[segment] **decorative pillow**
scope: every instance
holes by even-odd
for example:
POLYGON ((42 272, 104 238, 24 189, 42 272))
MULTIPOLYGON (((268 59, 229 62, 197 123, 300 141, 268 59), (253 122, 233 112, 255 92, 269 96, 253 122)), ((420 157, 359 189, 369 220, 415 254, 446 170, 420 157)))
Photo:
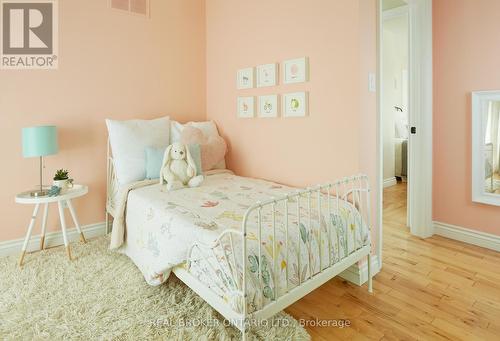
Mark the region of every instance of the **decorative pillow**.
POLYGON ((113 154, 115 170, 119 184, 127 184, 136 181, 142 180, 146 178, 146 155, 145 151, 146 147, 166 148, 169 144, 170 121, 169 116, 157 119, 149 120, 132 120, 124 121, 106 120, 109 138, 113 154))
POLYGON ((146 179, 158 179, 160 174, 164 153, 166 148, 147 147, 145 151, 146 155, 146 179))
MULTIPOLYGON (((200 129, 203 133, 205 137, 212 137, 210 136, 216 137, 220 136, 216 125, 214 121, 210 121, 194 122, 192 121, 185 124, 184 125, 176 121, 171 121, 171 142, 169 143, 179 142, 181 134, 184 128, 188 126, 194 127, 200 129)), ((224 157, 219 163, 215 165, 212 169, 227 169, 224 157)))
POLYGON ((181 141, 180 140, 181 133, 184 128, 184 125, 176 121, 171 121, 170 128, 170 144, 177 142, 181 141))
POLYGON ((188 148, 192 158, 196 166, 197 174, 198 175, 202 175, 203 173, 202 163, 201 154, 201 147, 198 143, 194 143, 192 144, 188 144, 188 148))
POLYGON ((203 171, 207 171, 212 169, 219 163, 223 160, 227 150, 227 145, 223 138, 219 136, 205 136, 202 130, 191 126, 185 126, 181 134, 180 142, 184 144, 199 144, 201 151, 201 162, 203 171))
MULTIPOLYGON (((147 147, 145 151, 146 155, 146 179, 159 179, 164 155, 166 148, 161 148, 147 147)), ((201 163, 201 152, 200 145, 196 144, 189 144, 188 148, 192 158, 196 166, 197 176, 203 174, 201 163)))
POLYGON ((191 121, 185 125, 200 129, 206 137, 213 136, 219 136, 218 130, 214 121, 207 121, 197 122, 191 121))

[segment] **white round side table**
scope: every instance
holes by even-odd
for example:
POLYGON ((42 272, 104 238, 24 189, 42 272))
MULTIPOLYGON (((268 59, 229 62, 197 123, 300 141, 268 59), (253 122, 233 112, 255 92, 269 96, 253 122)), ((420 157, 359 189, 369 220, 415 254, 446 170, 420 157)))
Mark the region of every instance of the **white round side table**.
POLYGON ((21 256, 19 262, 19 266, 22 266, 27 248, 38 213, 41 204, 44 204, 44 213, 42 223, 40 250, 44 249, 46 226, 48 214, 48 208, 50 203, 57 203, 58 206, 60 222, 63 236, 64 244, 69 258, 71 261, 71 253, 67 237, 65 216, 64 215, 64 204, 66 204, 69 210, 77 230, 80 234, 80 239, 84 244, 86 241, 80 226, 73 206, 70 200, 83 196, 88 193, 88 187, 85 185, 76 185, 69 189, 63 194, 53 197, 46 196, 42 197, 35 197, 31 196, 30 192, 25 192, 17 194, 15 198, 15 203, 26 204, 31 204, 35 205, 33 213, 29 224, 27 233, 23 244, 21 256))

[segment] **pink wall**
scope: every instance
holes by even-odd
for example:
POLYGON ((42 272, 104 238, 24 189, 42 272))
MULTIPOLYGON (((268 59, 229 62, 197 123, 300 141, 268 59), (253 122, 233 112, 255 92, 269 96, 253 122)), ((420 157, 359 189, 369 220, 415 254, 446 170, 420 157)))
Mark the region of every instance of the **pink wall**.
MULTIPOLYGON (((75 205, 83 225, 104 221, 106 137, 105 118, 124 119, 142 117, 146 118, 169 115, 182 121, 205 118, 205 21, 204 2, 196 0, 153 0, 150 20, 108 9, 105 0, 86 0, 82 1, 60 1, 60 58, 59 69, 55 71, 0 71, 0 133, 2 140, 1 154, 3 159, 1 173, 0 207, 2 207, 2 222, 0 230, 0 241, 24 236, 32 207, 15 204, 14 197, 17 192, 28 189, 38 182, 38 163, 36 159, 23 159, 21 148, 21 127, 48 124, 57 125, 60 133, 60 151, 58 155, 47 157, 45 182, 49 183, 55 168, 68 168, 76 181, 90 185, 90 192, 86 197, 76 200, 75 205)), ((52 229, 58 228, 58 223, 52 218, 50 225, 52 229)), ((55 219, 56 210, 53 206, 49 214, 55 219)))
MULTIPOLYGON (((376 92, 369 92, 368 81, 368 73, 376 73, 377 67, 377 0, 361 0, 359 3, 359 22, 360 32, 359 37, 360 71, 359 78, 360 121, 359 132, 360 136, 359 157, 359 167, 361 172, 368 175, 370 180, 370 185, 372 190, 371 207, 373 226, 378 227, 378 222, 379 216, 377 209, 379 201, 377 196, 378 190, 378 180, 380 176, 377 166, 378 140, 377 125, 377 96, 376 92)), ((378 245, 378 235, 376 228, 372 232, 373 240, 377 240, 374 244, 378 245)))
MULTIPOLYGON (((368 173, 375 186, 376 118, 375 94, 367 92, 367 73, 376 70, 376 0, 362 1, 343 0, 239 1, 211 0, 206 3, 206 15, 203 1, 191 0, 152 1, 152 20, 146 20, 107 9, 104 1, 94 0, 83 2, 60 2, 60 66, 58 71, 0 71, 0 128, 5 141, 12 141, 12 146, 3 145, 2 155, 11 164, 2 170, 2 178, 16 180, 6 181, 0 196, 0 204, 10 215, 4 215, 4 228, 0 230, 0 241, 23 237, 31 208, 13 203, 15 192, 29 188, 37 182, 37 163, 35 159, 22 159, 19 133, 22 127, 39 124, 54 124, 59 127, 61 152, 46 159, 46 183, 56 168, 63 167, 70 169, 75 180, 90 185, 90 194, 75 202, 83 225, 103 221, 105 181, 105 148, 106 136, 104 118, 125 119, 139 117, 149 118, 167 114, 182 121, 205 119, 205 108, 207 117, 216 121, 230 144, 229 166, 239 174, 260 177, 295 185, 309 185, 360 172, 368 173), (310 117, 297 119, 237 120, 236 113, 236 96, 302 91, 310 91, 310 117), (309 83, 239 91, 235 90, 235 75, 238 68, 288 59, 308 55, 311 67, 311 79, 309 83), (89 16, 94 25, 88 26, 89 16)), ((59 227, 55 220, 51 219, 52 230, 59 227)), ((50 214, 54 218, 56 213, 53 207, 50 214)))
POLYGON ((276 0, 240 1, 212 0, 207 3, 207 117, 218 122, 223 134, 230 142, 229 167, 239 174, 275 180, 294 185, 308 185, 357 172, 359 168, 358 150, 359 146, 359 45, 358 2, 349 0, 337 1, 322 0, 308 1, 297 0, 283 1, 276 0), (284 119, 238 119, 236 115, 236 97, 241 96, 305 91, 309 91, 310 116, 306 118, 284 119), (310 82, 293 85, 280 85, 270 88, 237 90, 235 82, 237 69, 267 63, 276 62, 308 55, 310 66, 310 82))
POLYGON ((310 185, 366 171, 375 183, 376 175, 376 95, 368 92, 368 72, 376 71, 376 1, 328 0, 305 1, 301 0, 269 0, 247 1, 209 0, 206 9, 207 31, 207 117, 218 122, 223 135, 230 143, 228 166, 238 174, 268 179, 299 186, 310 185), (310 91, 310 116, 305 118, 253 119, 238 119, 236 113, 236 96, 256 96, 264 94, 281 94, 295 91, 310 91), (310 81, 304 84, 284 85, 268 88, 237 90, 235 82, 237 69, 267 63, 277 62, 308 55, 310 64, 310 81))
POLYGON ((500 12, 500 2, 496 0, 435 0, 433 5, 434 63, 434 147, 433 210, 434 220, 460 226, 500 235, 500 208, 471 202, 471 90, 500 90, 500 69, 498 65, 500 53, 500 22, 497 17, 500 12))
MULTIPOLYGON (((0 132, 3 138, 2 155, 8 164, 0 173, 4 182, 0 194, 0 204, 4 213, 0 241, 23 237, 31 207, 13 204, 14 194, 33 186, 37 180, 37 160, 21 158, 20 128, 38 124, 54 124, 59 127, 61 152, 46 159, 46 183, 56 168, 69 168, 77 181, 89 184, 90 194, 75 202, 83 225, 103 221, 105 178, 105 118, 155 117, 166 114, 182 121, 207 117, 216 120, 230 144, 229 166, 239 174, 260 177, 295 185, 308 185, 362 171, 376 179, 376 97, 367 91, 367 73, 376 70, 376 1, 328 0, 273 0, 243 1, 210 0, 205 11, 203 0, 153 0, 151 21, 107 9, 105 0, 89 0, 84 2, 60 1, 60 68, 56 71, 0 71, 0 132), (303 91, 310 91, 310 117, 297 119, 236 119, 236 96, 303 91), (238 91, 235 86, 235 75, 238 68, 283 60, 302 56, 310 57, 311 75, 309 83, 238 91)), ((471 203, 470 91, 500 88, 500 70, 497 66, 500 53, 499 23, 495 14, 500 12, 500 3, 495 0, 434 0, 434 220, 500 235, 500 208, 471 203)), ((56 221, 51 219, 51 227, 56 229, 56 221)))

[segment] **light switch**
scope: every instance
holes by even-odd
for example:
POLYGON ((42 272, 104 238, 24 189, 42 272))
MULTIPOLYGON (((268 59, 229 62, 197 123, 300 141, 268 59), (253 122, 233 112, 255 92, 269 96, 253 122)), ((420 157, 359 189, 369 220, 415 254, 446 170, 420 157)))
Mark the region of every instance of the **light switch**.
POLYGON ((369 80, 368 84, 369 92, 376 92, 377 87, 376 82, 376 77, 375 73, 369 73, 369 80))

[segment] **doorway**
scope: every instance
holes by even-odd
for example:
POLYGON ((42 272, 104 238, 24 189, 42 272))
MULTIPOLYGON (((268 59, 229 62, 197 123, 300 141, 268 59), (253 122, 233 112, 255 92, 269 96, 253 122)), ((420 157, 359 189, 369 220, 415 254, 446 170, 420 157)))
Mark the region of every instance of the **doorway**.
POLYGON ((409 226, 408 215, 408 197, 407 184, 409 180, 408 174, 409 114, 409 80, 408 76, 409 60, 409 28, 408 5, 404 0, 382 0, 381 33, 381 111, 382 139, 383 143, 382 152, 383 174, 383 208, 384 224, 391 222, 396 223, 400 226, 409 226))
MULTIPOLYGON (((432 0, 378 0, 378 78, 378 156, 378 223, 380 227, 377 246, 378 262, 382 265, 383 226, 384 214, 389 215, 390 211, 384 212, 383 207, 384 198, 383 193, 385 181, 387 191, 392 185, 399 185, 400 194, 392 196, 400 204, 399 217, 404 222, 403 226, 408 226, 411 234, 423 238, 432 236, 434 231, 432 216, 432 90, 432 0), (407 16, 406 33, 401 33, 407 37, 407 48, 397 49, 397 54, 404 55, 403 49, 407 51, 407 67, 403 64, 397 65, 390 78, 384 77, 384 65, 383 56, 388 53, 384 48, 384 28, 385 24, 384 17, 389 20, 401 16, 407 16), (384 147, 394 170, 394 179, 384 174, 384 147), (393 99, 384 101, 385 88, 394 89, 393 99), (393 122, 383 124, 384 115, 395 118, 393 122), (388 133, 389 138, 392 137, 392 142, 385 143, 384 133, 388 133), (406 155, 406 161, 402 158, 406 155)), ((391 206, 388 201, 386 206, 391 206)))

